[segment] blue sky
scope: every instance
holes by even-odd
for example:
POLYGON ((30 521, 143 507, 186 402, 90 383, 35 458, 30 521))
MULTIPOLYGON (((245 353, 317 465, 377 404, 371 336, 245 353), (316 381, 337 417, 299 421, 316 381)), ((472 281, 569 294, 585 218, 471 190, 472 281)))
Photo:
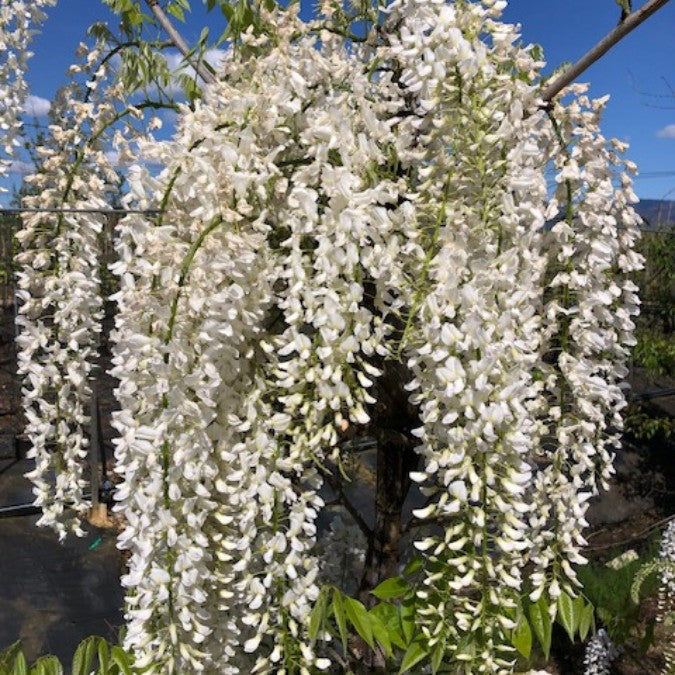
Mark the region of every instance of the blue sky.
MULTIPOLYGON (((636 182, 636 191, 641 198, 675 198, 675 52, 675 2, 671 2, 622 41, 579 79, 591 83, 591 94, 598 96, 609 93, 611 97, 604 123, 604 135, 617 137, 630 143, 629 157, 637 163, 642 175, 636 182)), ((511 0, 504 14, 504 20, 521 24, 524 41, 542 44, 549 71, 565 61, 574 61, 605 35, 617 22, 620 10, 613 0, 511 0)), ((57 88, 65 82, 65 72, 80 41, 84 39, 86 29, 92 22, 104 20, 115 26, 115 18, 100 0, 59 0, 57 7, 49 11, 49 17, 35 43, 29 76, 34 111, 41 114, 57 88)), ((207 19, 202 8, 202 0, 192 0, 195 13, 181 29, 188 41, 196 39, 207 19)), ((311 14, 315 0, 302 0, 302 14, 306 17, 311 14)), ((221 14, 215 10, 208 19, 215 35, 221 14)), ((633 0, 634 8, 641 6, 645 0, 633 0)))

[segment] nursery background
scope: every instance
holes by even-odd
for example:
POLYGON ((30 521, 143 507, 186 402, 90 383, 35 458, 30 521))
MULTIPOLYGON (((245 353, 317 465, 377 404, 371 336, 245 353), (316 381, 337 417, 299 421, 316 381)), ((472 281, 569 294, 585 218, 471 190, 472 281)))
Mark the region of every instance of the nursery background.
POLYGON ((667 673, 673 668, 675 342, 673 338, 675 187, 675 7, 669 2, 423 2, 290 4, 222 0, 6 2, 0 7, 2 112, 7 139, 0 221, 0 644, 0 672, 61 672, 59 662, 75 672, 430 672, 667 673), (615 45, 574 78, 591 86, 547 89, 601 38, 618 31, 615 45), (635 19, 650 4, 659 9, 643 22, 635 19))

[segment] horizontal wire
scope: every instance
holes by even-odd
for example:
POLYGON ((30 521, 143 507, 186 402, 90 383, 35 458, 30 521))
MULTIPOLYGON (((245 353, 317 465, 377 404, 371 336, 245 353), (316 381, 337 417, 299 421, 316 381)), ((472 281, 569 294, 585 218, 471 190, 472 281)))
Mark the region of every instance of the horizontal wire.
POLYGON ((82 209, 66 208, 0 208, 0 214, 42 213, 89 213, 112 214, 158 214, 162 211, 158 209, 147 209, 143 210, 137 209, 106 209, 86 208, 82 209))

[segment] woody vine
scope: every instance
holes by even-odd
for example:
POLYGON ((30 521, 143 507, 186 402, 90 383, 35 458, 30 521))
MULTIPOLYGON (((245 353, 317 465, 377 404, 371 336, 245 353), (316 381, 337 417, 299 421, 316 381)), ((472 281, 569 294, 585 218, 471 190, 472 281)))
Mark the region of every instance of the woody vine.
MULTIPOLYGON (((101 206, 118 179, 105 148, 108 141, 130 162, 123 205, 129 211, 116 228, 114 374, 118 378, 116 428, 117 509, 126 523, 118 544, 131 553, 125 586, 126 645, 139 669, 161 673, 302 672, 348 668, 350 644, 342 651, 329 636, 343 637, 347 614, 371 650, 371 666, 386 664, 394 649, 380 631, 387 617, 365 618, 371 590, 396 598, 391 580, 413 552, 412 615, 402 642, 409 667, 429 657, 432 668, 471 673, 512 672, 522 596, 555 616, 561 596, 571 601, 580 592, 573 566, 581 563, 587 501, 607 484, 621 431, 622 387, 639 301, 631 276, 643 263, 634 249, 639 230, 624 143, 603 138, 599 126, 606 99, 590 100, 578 83, 548 96, 540 50, 520 43, 517 27, 500 22, 504 1, 400 0, 351 12, 326 0, 316 21, 301 22, 295 5, 283 10, 271 3, 230 5, 227 57, 213 73, 199 50, 185 51, 194 71, 172 140, 156 140, 147 111, 174 104, 162 98, 129 104, 129 58, 158 59, 134 37, 136 5, 110 1, 128 35, 119 41, 99 25, 97 46, 82 51, 38 171, 28 179, 36 193, 25 206, 66 210, 25 214, 20 236, 20 367, 40 522, 60 535, 79 534, 88 507, 84 471, 89 376, 102 314, 96 243, 104 217, 84 211, 101 206), (377 477, 374 516, 370 523, 345 495, 342 473, 364 438, 376 444, 377 477), (334 627, 326 610, 331 559, 348 557, 359 538, 366 543, 358 597, 334 600, 334 627), (347 533, 319 525, 325 499, 341 502, 347 533), (111 50, 123 55, 120 80, 112 69, 111 50), (402 518, 405 499, 416 503, 410 523, 402 518), (353 33, 356 20, 365 21, 366 33, 353 33)), ((24 89, 22 64, 0 76, 16 98, 2 111, 10 146, 24 89)), ((35 24, 42 2, 12 1, 0 27, 24 50, 31 29, 9 30, 20 7, 35 24)), ((158 2, 148 2, 161 27, 169 20, 158 2)))

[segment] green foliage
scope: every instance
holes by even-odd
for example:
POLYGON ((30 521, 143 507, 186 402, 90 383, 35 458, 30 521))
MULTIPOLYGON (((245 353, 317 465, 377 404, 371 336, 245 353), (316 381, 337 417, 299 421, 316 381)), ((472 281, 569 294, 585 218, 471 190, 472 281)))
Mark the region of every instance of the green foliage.
POLYGON ((404 673, 410 671, 415 666, 425 659, 429 654, 429 649, 424 639, 418 639, 410 643, 410 644, 404 655, 399 669, 399 673, 404 673))
POLYGON ((532 631, 529 623, 525 615, 520 612, 520 613, 516 627, 512 633, 512 643, 520 655, 527 659, 529 659, 531 653, 533 641, 532 631))
POLYGON ((105 4, 109 6, 112 11, 120 17, 121 27, 126 33, 130 34, 134 32, 137 28, 142 27, 145 22, 152 22, 152 18, 143 12, 141 8, 141 3, 137 0, 104 0, 105 4))
MULTIPOLYGON (((417 620, 418 604, 417 595, 420 565, 415 560, 405 568, 403 575, 383 580, 370 594, 381 600, 369 610, 360 602, 332 586, 323 588, 310 617, 310 638, 315 641, 326 631, 342 643, 345 658, 350 660, 351 635, 360 637, 386 664, 388 672, 419 672, 423 668, 430 668, 432 673, 451 667, 461 667, 461 656, 474 654, 479 647, 479 636, 477 632, 464 636, 453 650, 454 656, 452 663, 448 662, 448 646, 453 637, 442 633, 431 636, 419 629, 417 620)), ((511 633, 511 642, 516 651, 525 661, 529 661, 535 648, 548 660, 551 648, 554 621, 559 623, 565 630, 571 641, 585 640, 595 623, 593 606, 583 594, 573 598, 564 591, 553 605, 545 593, 534 603, 525 594, 519 601, 513 617, 517 624, 511 633)))
POLYGON ((626 415, 624 421, 625 430, 636 438, 644 440, 649 440, 660 439, 664 441, 669 441, 673 436, 675 429, 675 421, 671 416, 655 414, 651 412, 649 407, 639 403, 635 403, 629 407, 626 415))
POLYGON ((528 613, 531 626, 544 652, 545 658, 548 660, 551 645, 552 633, 552 624, 546 599, 543 594, 536 603, 530 604, 528 613))
MULTIPOLYGON (((133 667, 133 658, 117 645, 110 645, 103 637, 91 636, 81 642, 73 655, 71 675, 136 675, 146 671, 133 667)), ((21 648, 21 643, 18 641, 0 653, 0 675, 64 675, 65 671, 62 665, 56 657, 50 655, 39 658, 33 665, 29 667, 21 648)))
POLYGON ((620 6, 623 14, 630 14, 631 12, 631 0, 615 0, 616 4, 620 6))
POLYGON ((634 353, 636 364, 644 367, 653 375, 675 375, 675 347, 672 343, 671 335, 675 322, 675 229, 672 225, 661 227, 657 225, 657 229, 645 233, 640 242, 639 249, 645 260, 644 268, 637 277, 636 281, 640 289, 642 311, 638 321, 636 336, 638 340, 634 353))
POLYGON ((534 646, 540 649, 547 661, 552 646, 553 626, 556 622, 565 630, 571 642, 577 640, 585 640, 594 622, 594 606, 581 594, 573 597, 563 590, 554 604, 544 593, 536 602, 531 602, 527 596, 522 598, 516 613, 516 625, 511 634, 512 645, 523 658, 530 659, 534 646))
POLYGON ((644 367, 650 374, 658 376, 675 376, 675 342, 670 335, 658 329, 650 329, 645 327, 637 333, 637 342, 633 351, 633 357, 636 363, 644 367))
POLYGON ((674 564, 668 561, 657 559, 646 562, 639 568, 635 574, 630 591, 631 600, 637 605, 640 603, 640 596, 642 588, 646 580, 652 575, 668 568, 673 568, 674 564))
MULTIPOLYGON (((636 605, 639 604, 641 592, 646 581, 654 575, 664 575, 665 572, 671 575, 675 575, 675 562, 671 560, 662 558, 657 558, 643 564, 636 573, 631 587, 631 599, 636 605)), ((665 615, 661 616, 660 619, 666 626, 671 626, 675 625, 675 611, 666 611, 665 615)), ((654 583, 659 583, 656 579, 654 583)))
MULTIPOLYGON (((632 590, 635 577, 642 566, 654 559, 654 552, 650 551, 641 557, 626 564, 619 569, 613 569, 602 563, 593 563, 578 568, 577 574, 584 587, 584 593, 596 609, 596 616, 606 627, 613 642, 620 646, 626 646, 638 627, 639 608, 632 598, 632 590)), ((656 582, 650 583, 646 580, 643 587, 648 594, 656 593, 656 582)))
MULTIPOLYGON (((645 268, 636 278, 642 302, 642 312, 637 322, 635 335, 637 342, 632 353, 634 365, 644 369, 649 376, 675 378, 675 341, 672 336, 675 325, 675 229, 671 226, 657 227, 657 230, 645 232, 640 243, 640 251, 645 259, 645 268)), ((672 438, 675 421, 666 415, 654 414, 650 406, 637 402, 629 405, 625 419, 626 430, 637 438, 647 440, 659 439, 665 441, 672 438)))
POLYGON ((181 22, 184 23, 185 21, 185 13, 187 10, 188 14, 191 10, 188 0, 173 0, 167 4, 166 9, 167 13, 173 16, 181 22))
POLYGON ((350 635, 356 635, 393 668, 401 673, 408 672, 424 660, 430 658, 433 672, 437 670, 445 651, 444 647, 430 646, 426 637, 416 632, 416 601, 414 576, 420 569, 420 565, 413 561, 406 568, 403 575, 384 580, 372 591, 372 595, 383 601, 369 609, 359 600, 345 595, 339 588, 324 586, 310 615, 309 638, 314 641, 327 632, 340 641, 346 658, 350 656, 350 635))
POLYGON ((378 585, 371 593, 380 600, 388 600, 401 597, 407 593, 410 589, 410 584, 402 577, 394 577, 385 580, 378 585))

